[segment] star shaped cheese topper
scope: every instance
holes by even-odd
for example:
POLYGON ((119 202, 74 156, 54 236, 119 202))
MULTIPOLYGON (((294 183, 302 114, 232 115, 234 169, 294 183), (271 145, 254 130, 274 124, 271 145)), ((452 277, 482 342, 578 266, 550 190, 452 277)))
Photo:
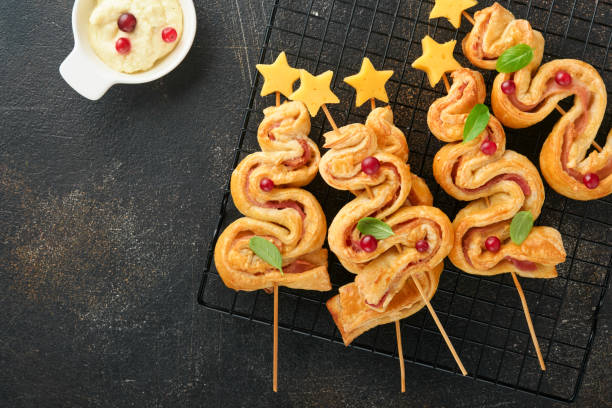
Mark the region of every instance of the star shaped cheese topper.
POLYGON ((287 97, 293 93, 293 85, 300 76, 299 70, 290 66, 288 64, 285 52, 281 52, 272 64, 257 64, 256 66, 257 70, 261 73, 264 78, 264 83, 261 92, 261 97, 275 92, 279 92, 287 97))
MULTIPOLYGON (((441 17, 446 17, 455 28, 459 28, 461 21, 461 17, 465 10, 474 6, 477 4, 477 0, 435 0, 435 4, 429 15, 429 19, 441 17)), ((470 16, 467 14, 466 18, 470 16)))
POLYGON ((326 109, 324 104, 331 103, 338 103, 340 99, 330 90, 330 85, 333 75, 333 71, 329 70, 317 76, 312 75, 304 69, 300 69, 300 87, 288 97, 289 99, 303 102, 306 106, 310 114, 314 117, 322 106, 326 109))
POLYGON ((416 60, 412 63, 412 67, 418 69, 425 71, 432 87, 436 87, 435 86, 446 72, 451 72, 462 67, 455 59, 453 55, 454 48, 456 44, 456 40, 452 40, 442 44, 438 43, 427 35, 422 40, 423 54, 416 60))
POLYGON ((385 89, 385 84, 393 74, 395 72, 391 70, 381 71, 377 71, 372 64, 370 60, 367 57, 363 59, 360 71, 357 74, 344 78, 344 81, 354 88, 357 92, 356 99, 356 106, 358 107, 368 100, 373 99, 377 99, 385 103, 389 101, 387 93, 385 89))

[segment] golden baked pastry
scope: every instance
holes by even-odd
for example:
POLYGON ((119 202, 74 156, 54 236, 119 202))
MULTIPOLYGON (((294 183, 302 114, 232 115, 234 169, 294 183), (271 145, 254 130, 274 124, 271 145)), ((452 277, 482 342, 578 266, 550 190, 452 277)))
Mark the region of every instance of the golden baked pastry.
POLYGON ((421 286, 429 301, 436 292, 444 264, 440 263, 431 271, 420 272, 413 275, 393 298, 384 312, 378 312, 367 305, 365 299, 360 293, 356 283, 349 283, 339 288, 339 294, 328 300, 326 305, 342 337, 344 344, 348 345, 357 337, 363 333, 377 326, 403 319, 417 312, 424 307, 425 303, 412 279, 418 279, 421 286))
POLYGON ((265 117, 258 128, 257 138, 262 151, 248 155, 234 170, 231 180, 231 194, 237 208, 245 217, 232 222, 220 235, 215 248, 214 259, 218 271, 226 286, 238 290, 250 291, 269 288, 276 284, 293 288, 326 291, 331 289, 327 266, 327 251, 322 248, 326 231, 326 220, 320 205, 312 194, 298 187, 309 184, 317 173, 320 156, 317 146, 308 136, 310 132, 310 117, 306 108, 301 102, 287 102, 277 107, 269 107, 264 110, 265 117), (283 273, 268 264, 254 254, 249 247, 249 239, 254 236, 261 236, 273 242, 279 248, 283 261, 283 273), (261 183, 265 179, 273 183, 271 188, 262 189, 261 183))
POLYGON ((492 115, 485 130, 470 142, 462 142, 464 124, 469 113, 476 104, 483 103, 486 95, 484 80, 479 72, 463 68, 452 72, 453 82, 448 95, 438 99, 429 107, 427 120, 432 133, 439 139, 449 143, 440 149, 434 159, 433 169, 436 180, 447 193, 459 200, 472 201, 458 213, 453 223, 455 234, 455 245, 448 257, 458 268, 469 273, 481 275, 492 275, 507 272, 514 272, 525 277, 548 278, 557 276, 555 265, 564 262, 566 256, 560 233, 551 227, 534 227, 524 241, 519 246, 510 240, 509 229, 510 222, 517 212, 527 210, 537 219, 544 200, 544 189, 542 181, 536 168, 527 158, 513 151, 505 149, 505 136, 502 124, 492 115), (488 237, 497 237, 498 251, 487 251, 485 243, 488 237), (484 144, 494 142, 495 147, 486 153, 481 150, 484 144))
POLYGON ((353 192, 357 197, 341 209, 330 225, 328 236, 329 246, 346 269, 358 275, 353 283, 341 287, 338 295, 328 301, 327 305, 343 337, 345 344, 349 344, 355 337, 374 326, 408 316, 423 307, 424 303, 410 278, 418 278, 430 298, 435 292, 444 259, 452 247, 453 241, 452 226, 444 213, 432 206, 432 196, 424 181, 411 173, 407 164, 408 150, 403 133, 393 125, 393 115, 390 107, 374 109, 369 115, 365 125, 354 123, 325 134, 325 147, 331 149, 322 157, 319 167, 323 179, 334 188, 353 192), (359 246, 361 234, 355 226, 363 217, 373 217, 383 221, 392 228, 394 235, 379 241, 375 249, 368 253, 359 246), (366 174, 362 169, 362 161, 367 158, 376 158, 380 167, 375 174, 366 174), (425 241, 427 248, 420 252, 415 247, 418 241, 425 241))
POLYGON ((606 143, 601 151, 589 151, 605 114, 607 95, 604 83, 597 71, 590 65, 582 61, 571 59, 554 60, 539 67, 542 60, 545 42, 541 33, 532 29, 528 21, 515 18, 510 11, 496 3, 492 6, 479 11, 474 14, 475 25, 463 42, 463 52, 475 66, 486 69, 495 69, 498 57, 509 48, 521 43, 529 45, 533 49, 534 57, 528 65, 514 73, 499 73, 494 82, 491 99, 494 113, 504 125, 513 128, 524 128, 544 120, 556 107, 558 101, 574 95, 574 106, 561 117, 544 143, 540 156, 540 167, 548 183, 560 194, 578 200, 592 200, 612 193, 612 130, 608 135, 606 143), (514 91, 507 94, 502 91, 502 84, 512 82, 514 91))

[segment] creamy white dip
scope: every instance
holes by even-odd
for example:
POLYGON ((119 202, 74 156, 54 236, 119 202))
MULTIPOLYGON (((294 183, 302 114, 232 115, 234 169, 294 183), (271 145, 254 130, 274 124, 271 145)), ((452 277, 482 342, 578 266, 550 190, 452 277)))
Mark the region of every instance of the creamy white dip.
POLYGON ((158 61, 171 52, 179 42, 183 31, 183 14, 178 0, 99 0, 89 19, 89 38, 92 48, 101 60, 116 71, 131 73, 148 70, 158 61), (130 13, 134 15, 137 22, 134 30, 128 33, 120 30, 117 23, 118 19, 124 13, 130 13), (115 44, 120 37, 129 39, 131 46, 130 51, 126 54, 120 54, 116 49, 115 44), (176 41, 166 42, 162 39, 162 30, 168 27, 174 28, 177 34, 176 41))

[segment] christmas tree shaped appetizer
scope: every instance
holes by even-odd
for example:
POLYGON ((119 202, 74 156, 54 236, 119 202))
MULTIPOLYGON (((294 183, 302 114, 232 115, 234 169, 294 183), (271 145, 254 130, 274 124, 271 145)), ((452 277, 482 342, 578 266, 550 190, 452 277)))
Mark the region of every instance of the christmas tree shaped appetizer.
MULTIPOLYGON (((549 278, 557 276, 556 265, 566 260, 561 236, 558 231, 549 227, 533 227, 533 221, 539 216, 544 200, 544 187, 537 169, 526 157, 505 148, 505 134, 502 126, 483 103, 487 94, 481 73, 460 67, 452 72, 453 86, 446 84, 448 95, 437 100, 430 106, 428 113, 428 125, 433 134, 441 141, 450 142, 435 155, 433 169, 436 180, 447 193, 459 200, 471 202, 457 214, 453 224, 455 231, 454 246, 449 256, 454 265, 468 273, 479 275, 511 274, 520 296, 525 315, 542 369, 545 367, 522 289, 516 275, 533 278, 549 278)), ((453 49, 435 43, 436 51, 427 50, 412 66, 426 71, 434 87, 440 76, 431 77, 427 67, 439 63, 432 55, 446 53, 446 61, 452 58, 453 49)))
POLYGON ((317 173, 320 154, 316 145, 308 136, 310 132, 310 118, 306 107, 300 102, 287 102, 280 105, 280 94, 289 95, 299 72, 287 64, 286 55, 282 53, 273 64, 256 66, 265 79, 261 94, 276 93, 276 106, 265 108, 265 116, 258 129, 257 138, 262 151, 248 155, 234 170, 231 180, 231 194, 237 208, 245 217, 232 222, 220 236, 215 247, 214 259, 219 274, 226 286, 238 290, 251 291, 261 289, 274 291, 273 391, 277 390, 278 309, 278 285, 298 289, 326 291, 331 289, 327 268, 327 251, 322 248, 326 232, 326 220, 320 205, 312 194, 298 187, 309 184, 317 173))
POLYGON ((328 240, 330 248, 348 271, 357 274, 354 282, 341 287, 338 294, 326 303, 346 345, 367 330, 384 323, 395 322, 401 377, 401 390, 405 390, 404 371, 399 320, 415 313, 425 306, 430 310, 464 375, 465 370, 429 302, 436 290, 444 259, 452 247, 452 227, 446 215, 432 206, 432 196, 423 180, 411 173, 407 164, 408 148, 404 135, 393 123, 393 114, 389 106, 376 108, 375 99, 388 102, 384 84, 392 75, 393 71, 376 71, 368 59, 364 59, 360 72, 345 79, 357 92, 358 105, 370 99, 373 108, 364 124, 354 123, 333 130, 325 134, 325 147, 330 149, 321 159, 320 172, 324 180, 335 189, 351 191, 356 197, 339 211, 330 225, 328 240))

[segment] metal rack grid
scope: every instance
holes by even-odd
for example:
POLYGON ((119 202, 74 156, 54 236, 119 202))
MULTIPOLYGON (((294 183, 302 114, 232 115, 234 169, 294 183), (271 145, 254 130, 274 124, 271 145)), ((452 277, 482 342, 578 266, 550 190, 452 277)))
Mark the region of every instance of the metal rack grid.
MULTIPOLYGON (((516 290, 508 274, 491 277, 472 276, 460 271, 448 262, 432 302, 471 376, 476 379, 566 402, 574 401, 582 380, 597 325, 597 317, 612 272, 612 197, 585 203, 566 199, 547 187, 547 196, 538 224, 554 226, 561 231, 568 256, 555 280, 521 280, 547 366, 547 372, 540 372, 516 290)), ((405 132, 410 150, 409 162, 413 172, 425 178, 434 196, 434 204, 452 217, 464 204, 448 196, 435 182, 432 172, 433 157, 442 144, 431 135, 426 124, 427 107, 437 98, 446 94, 441 84, 431 90, 424 74, 411 68, 409 64, 421 54, 420 39, 427 33, 438 41, 461 40, 472 26, 464 19, 458 31, 443 19, 427 20, 434 1, 414 0, 275 0, 259 60, 269 64, 280 51, 285 51, 291 64, 317 74, 329 69, 335 72, 332 86, 342 102, 329 107, 338 124, 365 120, 368 107, 354 108, 354 92, 340 79, 357 71, 363 56, 368 56, 378 69, 393 69, 395 73, 387 86, 397 126, 405 132)), ((608 88, 612 88, 612 3, 604 1, 552 0, 502 1, 518 18, 526 18, 546 37, 545 62, 557 58, 579 58, 591 64, 600 72, 608 88)), ((214 246, 221 231, 240 215, 230 199, 228 175, 217 226, 209 245, 205 267, 198 295, 198 302, 205 307, 260 323, 272 324, 272 297, 261 292, 234 292, 224 286, 212 263, 214 246)), ((338 287, 353 280, 354 276, 346 272, 331 253, 328 267, 333 284, 332 292, 323 293, 282 288, 280 292, 279 328, 334 342, 342 341, 325 306, 325 301, 337 292, 338 287)), ((458 372, 454 362, 426 309, 402 321, 405 360, 449 372, 458 372)), ((234 166, 247 155, 257 150, 256 133, 264 108, 274 103, 273 97, 259 98, 261 79, 256 75, 235 152, 234 166)), ((542 123, 520 131, 507 130, 507 147, 526 155, 537 165, 541 146, 558 117, 554 112, 542 123)), ((354 341, 351 347, 397 358, 393 325, 384 325, 367 332, 354 341)), ((334 190, 317 177, 308 188, 320 201, 329 221, 351 199, 348 193, 334 190)), ((320 144, 323 133, 330 129, 322 114, 312 121, 311 137, 320 144)), ((609 103, 597 140, 602 144, 609 128, 612 108, 609 103)), ((459 42, 454 55, 463 66, 471 66, 462 54, 459 42)), ((484 72, 489 90, 495 73, 484 72)), ((481 1, 470 12, 489 5, 492 1, 481 1)))

